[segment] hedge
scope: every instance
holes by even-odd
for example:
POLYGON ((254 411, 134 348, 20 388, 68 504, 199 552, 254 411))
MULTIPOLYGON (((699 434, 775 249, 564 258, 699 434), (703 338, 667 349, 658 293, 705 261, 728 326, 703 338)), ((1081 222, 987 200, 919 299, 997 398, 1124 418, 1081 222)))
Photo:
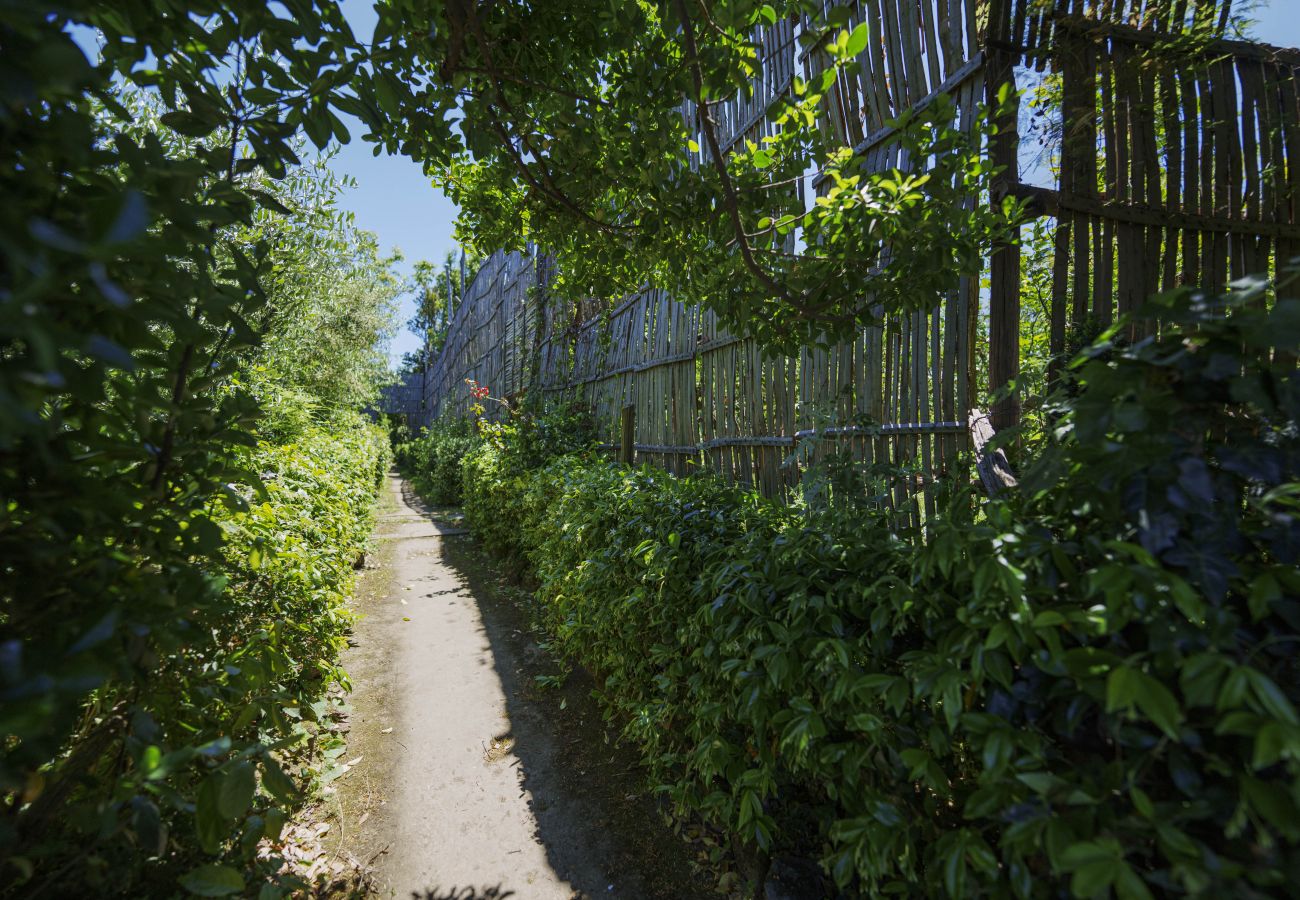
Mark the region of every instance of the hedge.
MULTIPOLYGON (((162 597, 172 610, 174 629, 162 639, 137 626, 119 665, 149 672, 133 681, 123 678, 100 683, 85 710, 85 725, 31 793, 21 813, 4 823, 21 842, 16 877, 1 893, 94 891, 135 896, 171 896, 180 887, 203 896, 252 893, 273 898, 304 886, 279 874, 280 858, 257 850, 262 839, 274 840, 321 766, 332 737, 321 729, 330 714, 326 691, 347 679, 337 662, 353 619, 346 606, 371 529, 374 500, 390 456, 385 434, 356 415, 344 415, 280 445, 262 442, 245 453, 247 480, 212 498, 204 517, 177 526, 209 529, 208 552, 195 563, 204 579, 202 592, 162 597)), ((7 734, 23 708, 9 705, 1 718, 7 734)), ((89 637, 111 652, 107 626, 89 637)), ((138 578, 153 577, 147 564, 141 564, 138 578)), ((109 610, 104 622, 115 622, 119 611, 109 610)))
POLYGON ((436 421, 416 437, 394 443, 396 463, 413 476, 416 488, 423 496, 436 505, 457 506, 462 503, 460 462, 479 442, 478 434, 468 421, 444 418, 436 421))
POLYGON ((854 895, 1055 897, 1282 896, 1300 882, 1300 683, 1295 646, 1300 639, 1300 402, 1292 353, 1300 343, 1300 302, 1267 300, 1262 287, 1218 299, 1183 293, 1160 300, 1161 335, 1132 342, 1118 325, 1076 360, 1053 402, 1054 435, 1007 500, 976 503, 959 490, 924 536, 899 533, 887 514, 866 506, 786 509, 710 477, 675 478, 650 468, 624 469, 582 454, 531 467, 513 453, 529 424, 508 427, 464 459, 466 517, 490 548, 525 562, 538 583, 537 608, 560 653, 598 675, 601 699, 681 814, 700 817, 764 852, 814 853, 840 890, 854 895))

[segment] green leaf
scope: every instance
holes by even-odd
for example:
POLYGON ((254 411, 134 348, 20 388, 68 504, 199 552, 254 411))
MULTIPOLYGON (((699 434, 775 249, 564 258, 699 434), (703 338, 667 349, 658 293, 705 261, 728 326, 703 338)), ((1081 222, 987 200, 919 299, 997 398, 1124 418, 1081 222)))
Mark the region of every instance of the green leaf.
POLYGON ((302 124, 308 136, 316 147, 323 150, 329 142, 332 132, 331 118, 327 108, 319 105, 314 105, 304 113, 302 124))
POLYGON ((943 860, 942 866, 944 885, 949 897, 958 898, 966 896, 965 888, 967 871, 965 847, 964 842, 956 841, 948 850, 943 860))
POLYGON ((242 893, 245 889, 245 883, 241 874, 230 866, 210 864, 199 867, 180 877, 179 884, 193 895, 204 897, 221 897, 242 893))
POLYGON ((1243 775, 1239 778, 1243 795, 1260 815, 1272 825, 1289 841, 1300 839, 1300 819, 1297 815, 1296 803, 1292 799, 1289 791, 1269 782, 1243 775))
POLYGON ((867 23, 863 22, 854 28, 848 39, 844 49, 845 55, 850 58, 858 57, 866 48, 869 40, 869 28, 867 23))
POLYGON ((1244 667, 1238 671, 1244 672, 1253 693, 1260 705, 1267 714, 1284 723, 1291 725, 1299 724, 1295 708, 1287 697, 1268 676, 1256 669, 1244 667))
POLYGON ((264 756, 262 760, 262 784, 276 800, 286 805, 295 802, 300 794, 296 785, 275 760, 268 756, 264 756))
POLYGON ((1119 900, 1153 900, 1152 895, 1142 878, 1126 863, 1120 863, 1117 870, 1117 876, 1114 887, 1119 900))
POLYGON ((1064 783, 1061 779, 1050 773, 1040 772, 1017 773, 1016 778, 1036 793, 1045 794, 1064 783))
POLYGON ((1146 716, 1171 738, 1178 739, 1179 726, 1183 720, 1183 714, 1173 693, 1157 680, 1143 673, 1139 673, 1139 680, 1136 696, 1137 705, 1146 716))
POLYGON ((1127 710, 1133 708, 1139 688, 1139 673, 1130 667, 1124 666, 1112 670, 1107 679, 1106 698, 1106 711, 1111 712, 1127 710))
POLYGON ((229 835, 228 821, 220 812, 218 776, 212 775, 203 781, 197 793, 195 805, 195 815, 196 831, 200 845, 204 851, 215 855, 220 849, 222 844, 229 835))
POLYGON ((1080 898, 1091 898, 1100 894, 1110 886, 1116 875, 1116 868, 1113 861, 1108 860, 1087 863, 1074 870, 1070 884, 1071 891, 1074 896, 1080 898))
POLYGON ((294 213, 278 199, 271 194, 265 191, 257 189, 249 189, 248 194, 254 198, 258 204, 264 208, 278 213, 285 216, 290 216, 294 213))
POLYGON ((251 761, 241 760, 221 774, 218 795, 218 809, 221 815, 228 819, 234 819, 244 814, 251 804, 256 788, 255 770, 251 761))
POLYGON ((1129 711, 1136 705, 1141 712, 1171 738, 1178 738, 1178 727, 1183 720, 1183 713, 1174 695, 1162 683, 1136 668, 1121 666, 1110 673, 1107 682, 1106 708, 1108 712, 1129 711))
POLYGON ((191 137, 203 138, 215 131, 219 123, 205 119, 185 111, 174 111, 161 115, 160 122, 180 134, 191 137))
POLYGON ((329 111, 329 118, 332 132, 334 136, 340 143, 345 145, 350 143, 350 133, 342 120, 333 111, 329 111))
POLYGON ((1257 622, 1269 613, 1270 605, 1283 597, 1281 587, 1275 576, 1268 571, 1256 577, 1251 583, 1248 599, 1249 608, 1253 619, 1257 622))
POLYGON ((1289 748, 1294 752, 1294 747, 1288 748, 1288 740, 1283 725, 1277 722, 1267 722, 1255 735, 1254 748, 1251 765, 1256 770, 1269 767, 1278 761, 1289 748))
POLYGON ((287 821, 287 815, 285 811, 276 807, 272 807, 265 812, 263 836, 273 842, 278 841, 287 821))
POLYGON ((1006 730, 998 729, 990 733, 986 738, 981 755, 981 760, 985 769, 990 770, 998 768, 1009 759, 1014 749, 1012 738, 1006 730))
POLYGON ((1154 806, 1149 796, 1140 788, 1133 786, 1130 790, 1130 797, 1135 809, 1144 817, 1149 819, 1154 817, 1155 811, 1154 806))
POLYGON ((160 856, 165 851, 168 829, 163 825, 160 812, 153 802, 143 797, 136 797, 131 802, 132 815, 131 822, 142 848, 148 856, 160 856))
POLYGON ((1163 853, 1172 860, 1176 861, 1175 857, 1180 857, 1185 860, 1192 860, 1200 857, 1200 851, 1197 845, 1183 832, 1169 823, 1162 821, 1155 821, 1157 837, 1163 853))
POLYGON ((1075 897, 1086 898, 1097 896, 1107 889, 1115 879, 1119 867, 1123 865, 1123 852, 1117 841, 1111 838, 1105 838, 1095 841, 1077 842, 1061 853, 1060 864, 1065 871, 1072 872, 1071 891, 1075 897))

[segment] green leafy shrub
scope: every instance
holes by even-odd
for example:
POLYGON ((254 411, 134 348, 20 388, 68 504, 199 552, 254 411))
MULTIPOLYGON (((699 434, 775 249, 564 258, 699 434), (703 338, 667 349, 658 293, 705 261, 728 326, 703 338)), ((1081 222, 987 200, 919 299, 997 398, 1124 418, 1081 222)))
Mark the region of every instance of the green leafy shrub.
POLYGON ((521 520, 512 517, 520 513, 531 472, 512 463, 507 454, 496 444, 489 442, 481 445, 464 458, 462 466, 464 508, 467 519, 473 523, 476 536, 493 553, 516 562, 523 562, 528 548, 520 531, 521 520))
POLYGON ((1300 344, 1300 303, 1284 299, 1267 308, 1260 288, 1217 300, 1184 294, 1161 302, 1161 336, 1123 345, 1116 328, 1082 355, 1050 413, 1054 433, 1015 496, 978 509, 957 496, 921 542, 893 532, 887 518, 868 509, 786 510, 707 477, 684 479, 569 457, 529 472, 508 440, 482 448, 465 460, 467 515, 490 547, 529 559, 538 583, 538 611, 562 653, 598 675, 604 703, 682 812, 698 815, 761 849, 812 848, 839 886, 854 893, 944 896, 1281 896, 1300 880, 1300 683, 1295 646, 1300 639, 1300 402, 1291 350, 1300 344))
POLYGON ((461 460, 479 443, 479 437, 472 423, 465 420, 440 419, 414 439, 406 443, 397 445, 400 463, 413 474, 417 490, 431 502, 437 505, 457 506, 462 502, 461 460))
POLYGON ((153 674, 147 682, 109 682, 95 691, 69 755, 46 769, 18 823, 24 854, 15 865, 35 878, 31 884, 96 885, 108 892, 167 894, 179 871, 182 885, 201 892, 224 885, 243 892, 246 878, 271 879, 280 865, 276 858, 255 859, 258 841, 276 838, 316 761, 304 748, 328 713, 327 688, 347 679, 336 663, 352 618, 344 605, 355 579, 354 567, 368 540, 379 476, 387 466, 387 437, 354 414, 310 430, 288 445, 260 444, 246 453, 245 467, 258 477, 246 485, 232 484, 208 506, 220 543, 207 575, 211 596, 175 597, 176 634, 167 641, 145 646, 142 633, 128 647, 153 674), (80 859, 60 869, 49 864, 75 844, 80 859))
POLYGON ((400 419, 389 419, 388 424, 388 433, 393 460, 397 466, 408 471, 412 468, 414 448, 417 437, 406 422, 400 419))
POLYGON ((474 451, 465 456, 462 463, 463 501, 467 518, 475 523, 475 532, 489 550, 524 566, 529 545, 521 528, 524 520, 518 507, 534 477, 534 471, 547 461, 572 454, 581 459, 588 458, 592 445, 590 422, 585 412, 568 406, 540 414, 524 411, 517 412, 504 422, 478 424, 485 439, 474 451))
MULTIPOLYGON (((372 403, 385 361, 381 340, 398 287, 374 240, 359 231, 336 202, 345 185, 297 134, 307 107, 352 90, 318 81, 327 60, 344 63, 350 32, 334 5, 317 5, 299 28, 260 3, 236 0, 199 17, 149 4, 127 8, 97 2, 70 7, 34 0, 0 15, 4 101, 0 121, 0 221, 7 237, 0 247, 0 697, 0 892, 36 896, 169 896, 177 891, 174 875, 204 848, 218 847, 242 870, 246 845, 232 843, 237 824, 249 842, 259 835, 251 810, 273 831, 269 802, 249 799, 259 784, 283 799, 290 793, 272 759, 288 760, 290 731, 273 721, 279 702, 317 690, 338 623, 303 621, 348 584, 334 560, 352 554, 353 478, 350 460, 383 451, 319 429, 361 427, 347 412, 372 403), (225 542, 260 529, 286 556, 249 576, 225 542), (318 460, 323 493, 311 532, 299 488, 314 485, 303 460, 318 460), (261 474, 297 481, 293 490, 251 494, 261 474), (218 84, 201 76, 215 67, 230 74, 218 84), (147 46, 157 64, 140 67, 139 49, 147 46), (326 31, 345 41, 317 43, 326 31)), ((185 883, 212 892, 243 880, 240 872, 206 868, 185 883)))

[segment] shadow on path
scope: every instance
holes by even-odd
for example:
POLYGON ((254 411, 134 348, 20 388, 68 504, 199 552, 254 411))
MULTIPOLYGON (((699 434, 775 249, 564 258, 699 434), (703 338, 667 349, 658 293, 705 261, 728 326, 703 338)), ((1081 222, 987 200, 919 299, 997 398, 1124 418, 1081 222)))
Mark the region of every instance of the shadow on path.
POLYGON ((458 510, 428 506, 396 474, 390 475, 376 525, 376 551, 352 606, 361 615, 343 662, 353 681, 347 754, 354 763, 332 799, 333 855, 356 860, 380 896, 419 900, 565 900, 625 897, 640 900, 688 900, 715 896, 712 878, 696 874, 690 862, 698 849, 674 834, 664 821, 633 753, 617 748, 591 695, 591 681, 577 673, 560 689, 543 687, 537 678, 560 674, 528 628, 526 610, 530 595, 508 582, 466 531, 458 510))
POLYGON ((504 900, 518 896, 515 891, 503 888, 499 885, 494 887, 478 888, 467 886, 462 888, 436 889, 413 893, 412 900, 504 900))
POLYGON ((403 478, 400 481, 401 500, 407 509, 403 512, 413 513, 428 520, 441 535, 452 535, 469 534, 468 529, 464 522, 464 517, 459 508, 432 505, 418 494, 410 482, 403 478))
MULTIPOLYGON (((646 792, 645 775, 633 753, 615 744, 615 729, 606 725, 591 693, 595 684, 582 672, 573 673, 561 689, 541 687, 537 678, 561 674, 559 668, 538 645, 526 619, 527 594, 499 574, 495 563, 472 538, 463 535, 443 541, 443 560, 477 602, 495 669, 507 699, 508 730, 494 737, 493 747, 506 748, 517 764, 521 795, 527 796, 537 827, 537 836, 555 873, 572 885, 575 897, 672 898, 676 900, 713 896, 711 881, 692 872, 690 846, 664 823, 657 800, 646 792)), ((463 900, 508 896, 504 893, 433 893, 425 896, 463 900)), ((525 887, 519 886, 520 899, 530 896, 525 887)))

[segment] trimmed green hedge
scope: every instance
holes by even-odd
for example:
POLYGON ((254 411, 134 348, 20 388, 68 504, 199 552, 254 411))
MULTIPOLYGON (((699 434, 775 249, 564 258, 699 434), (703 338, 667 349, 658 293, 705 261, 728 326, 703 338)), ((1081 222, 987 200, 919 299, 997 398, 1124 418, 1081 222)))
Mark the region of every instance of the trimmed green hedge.
MULTIPOLYGON (((357 415, 344 415, 326 427, 312 427, 288 444, 262 443, 246 452, 243 465, 251 477, 212 498, 204 517, 178 526, 210 529, 208 555, 196 563, 204 570, 205 592, 165 598, 174 612, 175 632, 160 640, 138 627, 127 641, 125 664, 148 668, 148 679, 107 681, 94 692, 70 752, 52 764, 19 822, 25 860, 35 878, 25 889, 19 880, 9 886, 18 892, 40 885, 57 894, 88 890, 135 896, 170 896, 181 886, 200 895, 252 894, 276 898, 301 885, 278 874, 281 859, 257 857, 258 842, 277 835, 336 739, 319 727, 331 713, 326 693, 333 682, 347 683, 337 661, 353 619, 346 606, 371 529, 374 501, 389 459, 387 436, 357 415)), ((140 565, 138 578, 151 578, 148 565, 140 565)))
POLYGON ((761 849, 812 849, 841 888, 862 895, 1055 897, 1282 896, 1300 881, 1300 653, 1300 400, 1291 350, 1300 345, 1300 303, 1282 300, 1267 312, 1256 292, 1221 302, 1184 295, 1165 301, 1163 336, 1124 347, 1113 331, 1077 361, 1054 409, 1055 438, 1028 472, 1018 496, 978 507, 958 496, 921 542, 894 532, 888 518, 869 509, 786 510, 709 477, 679 479, 648 468, 630 470, 576 455, 533 469, 513 455, 511 433, 472 452, 464 464, 466 515, 490 549, 528 561, 537 580, 539 613, 561 652, 598 675, 605 705, 681 811, 699 816, 761 849))
POLYGON ((311 428, 287 445, 261 444, 250 454, 249 467, 260 474, 263 490, 235 488, 246 502, 235 502, 217 519, 224 533, 221 572, 227 583, 217 617, 202 624, 211 632, 211 641, 195 640, 164 667, 176 700, 188 704, 174 709, 158 703, 160 755, 142 747, 138 775, 148 784, 154 780, 153 761, 162 768, 190 758, 188 749, 173 749, 183 736, 192 745, 207 740, 230 751, 214 753, 201 749, 180 775, 179 789, 173 793, 165 780, 156 783, 165 818, 182 817, 170 826, 181 847, 197 849, 222 861, 193 870, 181 882, 199 893, 208 880, 250 876, 264 885, 260 896, 277 896, 295 885, 276 876, 279 860, 256 860, 254 851, 259 838, 275 838, 300 793, 343 747, 341 740, 323 729, 333 709, 325 696, 332 683, 349 684, 338 662, 354 618, 347 606, 370 534, 376 497, 391 457, 385 433, 358 415, 344 415, 326 427, 311 428))

